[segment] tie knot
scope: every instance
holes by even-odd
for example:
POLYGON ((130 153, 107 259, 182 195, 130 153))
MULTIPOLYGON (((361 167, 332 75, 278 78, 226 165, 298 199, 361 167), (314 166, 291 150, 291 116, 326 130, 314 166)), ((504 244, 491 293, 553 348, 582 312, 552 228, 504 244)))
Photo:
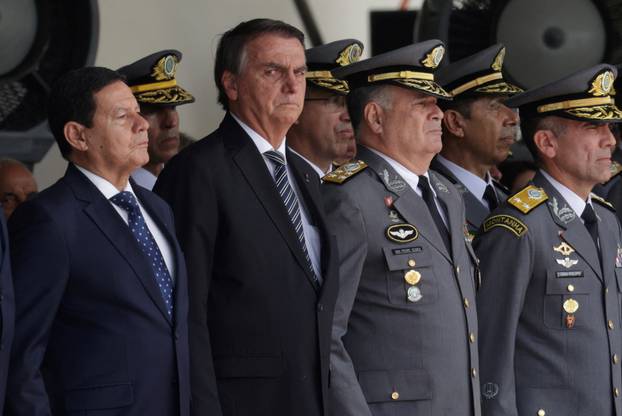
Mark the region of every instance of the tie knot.
POLYGON ((419 178, 418 187, 424 192, 431 192, 431 189, 430 184, 428 179, 425 175, 421 175, 417 177, 419 178))
POLYGON ((131 192, 127 191, 122 191, 110 198, 110 201, 116 205, 129 212, 133 211, 138 208, 138 204, 135 197, 131 192))
POLYGON ((279 152, 274 150, 269 151, 262 153, 275 164, 278 165, 285 165, 285 159, 283 155, 279 152))
POLYGON ((585 207, 583 212, 581 215, 581 217, 586 224, 592 224, 597 222, 597 218, 595 213, 591 205, 592 204, 587 203, 585 207))

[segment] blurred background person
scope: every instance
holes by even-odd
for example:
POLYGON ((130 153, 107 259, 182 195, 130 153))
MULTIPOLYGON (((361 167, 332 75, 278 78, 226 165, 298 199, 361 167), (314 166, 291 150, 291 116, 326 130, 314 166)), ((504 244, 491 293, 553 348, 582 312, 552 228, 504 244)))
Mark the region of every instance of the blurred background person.
POLYGON ((152 54, 124 67, 120 68, 118 72, 125 76, 130 87, 140 106, 141 112, 149 124, 148 134, 149 138, 149 162, 132 173, 132 178, 140 185, 150 190, 152 189, 158 176, 167 161, 179 152, 180 148, 179 116, 176 107, 180 105, 191 103, 195 101, 194 97, 187 91, 178 85, 175 77, 178 63, 183 59, 181 52, 174 50, 164 50, 152 54))
POLYGON ((0 202, 7 220, 16 208, 25 201, 36 195, 38 190, 36 181, 31 171, 25 165, 18 161, 13 159, 0 159, 0 202))

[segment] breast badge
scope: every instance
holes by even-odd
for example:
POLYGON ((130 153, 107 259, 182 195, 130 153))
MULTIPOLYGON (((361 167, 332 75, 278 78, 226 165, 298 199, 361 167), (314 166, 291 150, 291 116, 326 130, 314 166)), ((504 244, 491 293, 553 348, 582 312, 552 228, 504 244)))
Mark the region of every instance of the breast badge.
POLYGON ((571 329, 574 327, 576 319, 574 314, 579 308, 579 304, 574 298, 570 298, 565 300, 563 304, 563 309, 566 313, 565 320, 566 328, 571 329))
POLYGON ((386 237, 391 241, 399 243, 407 243, 413 241, 417 239, 419 234, 417 229, 413 225, 409 224, 402 223, 389 226, 386 230, 386 237))

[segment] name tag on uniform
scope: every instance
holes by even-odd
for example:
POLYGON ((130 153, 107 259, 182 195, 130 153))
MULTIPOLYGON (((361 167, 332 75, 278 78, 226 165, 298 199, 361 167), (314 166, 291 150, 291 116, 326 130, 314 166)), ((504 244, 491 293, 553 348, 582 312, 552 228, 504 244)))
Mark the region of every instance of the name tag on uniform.
POLYGON ((423 251, 423 248, 420 246, 414 246, 416 247, 412 247, 400 248, 392 249, 392 253, 395 255, 401 255, 406 254, 417 253, 423 251))
POLYGON ((560 271, 556 272, 556 277, 559 278, 577 278, 584 277, 583 272, 584 271, 560 271))

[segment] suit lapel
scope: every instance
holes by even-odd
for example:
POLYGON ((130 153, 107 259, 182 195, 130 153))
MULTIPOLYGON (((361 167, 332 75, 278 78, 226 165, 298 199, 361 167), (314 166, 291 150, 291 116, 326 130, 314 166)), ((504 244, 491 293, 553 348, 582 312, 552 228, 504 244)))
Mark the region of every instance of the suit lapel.
POLYGON ((317 286, 309 269, 299 241, 284 204, 262 156, 250 138, 232 117, 228 114, 223 122, 223 127, 230 130, 224 133, 229 140, 228 144, 233 154, 233 160, 253 191, 277 229, 291 250, 313 288, 317 291, 317 286))
POLYGON ((403 179, 391 166, 387 161, 373 152, 362 146, 358 146, 357 157, 365 161, 370 168, 378 175, 379 179, 394 197, 393 206, 407 223, 414 225, 418 230, 421 236, 425 239, 446 258, 451 261, 450 255, 446 248, 441 236, 435 225, 434 221, 424 201, 403 179))
MULTIPOLYGON (((598 218, 598 230, 601 258, 601 263, 604 269, 608 271, 612 269, 609 267, 605 267, 604 266, 613 264, 618 254, 617 250, 619 246, 618 243, 612 230, 617 230, 617 224, 606 224, 599 212, 601 207, 597 207, 598 203, 594 203, 594 209, 598 218)), ((610 285, 609 280, 614 278, 610 273, 606 273, 603 269, 603 279, 608 287, 610 285)))
POLYGON ((430 179, 438 198, 444 206, 448 221, 452 252, 452 258, 457 261, 459 252, 458 248, 464 244, 464 223, 461 215, 460 204, 461 202, 452 197, 446 185, 439 181, 439 180, 434 172, 430 172, 430 179))
MULTIPOLYGON (((576 252, 593 270, 602 281, 602 270, 598 252, 589 233, 583 224, 578 214, 573 211, 574 215, 564 215, 570 207, 567 202, 555 188, 539 172, 534 179, 534 184, 544 189, 548 196, 547 207, 554 222, 561 227, 560 238, 567 242, 576 252)), ((565 260, 563 256, 559 254, 559 261, 565 260)))
POLYGON ((126 224, 114 209, 110 203, 88 179, 70 163, 65 176, 77 198, 88 203, 84 209, 87 216, 91 219, 130 266, 153 302, 170 325, 171 321, 167 313, 163 298, 155 280, 151 266, 126 224))

